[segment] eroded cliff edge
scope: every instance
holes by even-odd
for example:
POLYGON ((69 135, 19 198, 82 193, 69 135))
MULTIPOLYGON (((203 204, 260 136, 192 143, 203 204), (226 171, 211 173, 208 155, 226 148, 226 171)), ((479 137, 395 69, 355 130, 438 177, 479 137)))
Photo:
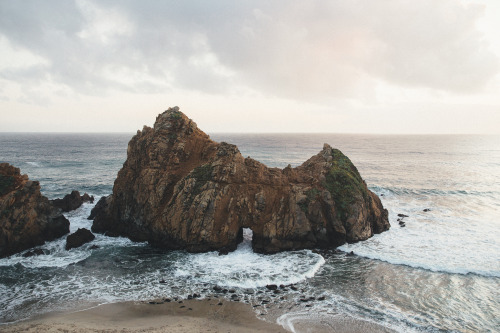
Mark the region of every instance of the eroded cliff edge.
POLYGON ((147 241, 156 246, 169 249, 185 249, 192 252, 199 252, 216 250, 233 251, 242 239, 242 228, 251 228, 253 232, 252 246, 256 252, 269 253, 286 250, 335 247, 345 243, 364 240, 389 228, 388 215, 379 198, 369 190, 356 168, 344 154, 326 144, 320 152, 296 168, 270 168, 250 158, 244 158, 235 145, 214 142, 176 107, 169 109, 158 116, 153 128, 146 126, 133 137, 128 145, 127 158, 115 181, 112 195, 100 200, 93 212, 94 220, 92 231, 116 236, 125 236, 135 241, 147 241))
POLYGON ((46 197, 41 194, 39 182, 29 180, 28 175, 21 175, 19 168, 16 168, 7 163, 0 163, 0 258, 13 254, 58 238, 69 233, 69 222, 62 214, 60 210, 52 205, 46 197))

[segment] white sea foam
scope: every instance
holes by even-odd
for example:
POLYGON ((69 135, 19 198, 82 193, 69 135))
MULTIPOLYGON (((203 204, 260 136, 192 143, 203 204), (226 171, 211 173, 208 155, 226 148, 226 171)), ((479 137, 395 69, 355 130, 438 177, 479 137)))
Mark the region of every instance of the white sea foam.
POLYGON ((298 283, 314 276, 315 274, 325 262, 323 257, 308 250, 287 252, 270 255, 266 255, 254 253, 251 247, 251 240, 247 231, 244 241, 238 247, 236 251, 220 257, 217 252, 213 252, 189 255, 183 260, 176 263, 175 274, 180 277, 192 277, 197 281, 230 287, 249 288, 259 288, 270 284, 283 285, 298 283))
POLYGON ((380 260, 395 264, 404 265, 439 272, 444 272, 460 274, 467 274, 471 273, 485 276, 500 277, 500 244, 497 239, 498 230, 493 223, 481 223, 470 218, 458 217, 461 209, 467 209, 465 203, 453 210, 432 202, 424 203, 420 200, 403 200, 397 197, 384 197, 384 206, 389 208, 391 226, 390 230, 359 243, 342 245, 340 249, 347 252, 352 251, 356 254, 368 258, 380 260), (400 227, 397 218, 398 211, 411 216, 404 218, 405 227, 400 227), (432 207, 431 211, 423 212, 422 207, 432 207))

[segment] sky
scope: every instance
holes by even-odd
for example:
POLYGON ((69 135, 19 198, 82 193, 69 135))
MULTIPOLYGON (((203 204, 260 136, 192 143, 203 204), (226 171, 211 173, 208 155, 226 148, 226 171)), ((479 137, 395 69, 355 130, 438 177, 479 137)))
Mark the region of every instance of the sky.
POLYGON ((177 106, 206 133, 227 132, 289 132, 404 134, 500 134, 500 0, 256 0, 140 1, 0 0, 0 132, 134 132, 145 125, 152 126, 157 115, 171 106, 177 106))

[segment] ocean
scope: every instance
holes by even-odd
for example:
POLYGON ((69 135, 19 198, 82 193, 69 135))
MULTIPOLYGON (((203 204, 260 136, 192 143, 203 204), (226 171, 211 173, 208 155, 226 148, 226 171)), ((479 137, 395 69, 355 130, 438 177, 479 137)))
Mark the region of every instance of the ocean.
MULTIPOLYGON (((212 139, 236 144, 244 157, 249 156, 271 167, 297 166, 321 150, 324 142, 339 149, 352 160, 370 189, 379 195, 389 214, 391 229, 366 241, 342 246, 339 251, 320 252, 307 250, 265 255, 253 253, 250 245, 251 233, 247 233, 236 251, 224 257, 215 253, 191 254, 181 251, 164 251, 123 238, 113 238, 97 235, 94 242, 69 251, 64 251, 65 237, 42 246, 49 254, 25 258, 20 254, 0 260, 0 323, 5 324, 52 311, 79 309, 110 302, 150 300, 171 297, 187 298, 195 292, 206 298, 214 293, 215 285, 226 290, 225 298, 251 303, 258 318, 280 323, 292 332, 302 332, 297 324, 304 320, 327 323, 331 318, 351 317, 379 324, 399 332, 500 332, 500 136, 429 136, 318 134, 211 134, 212 139), (267 284, 286 285, 278 293, 268 290, 267 284), (398 214, 406 214, 404 228, 399 225, 398 214), (99 245, 98 249, 89 249, 92 244, 99 245)), ((0 133, 0 162, 11 163, 32 179, 40 181, 43 194, 51 199, 62 197, 74 190, 91 194, 98 198, 111 193, 114 180, 126 157, 127 143, 133 134, 30 134, 0 133)), ((90 228, 92 222, 86 219, 94 204, 85 204, 80 208, 65 215, 71 222, 71 233, 82 227, 90 228)))

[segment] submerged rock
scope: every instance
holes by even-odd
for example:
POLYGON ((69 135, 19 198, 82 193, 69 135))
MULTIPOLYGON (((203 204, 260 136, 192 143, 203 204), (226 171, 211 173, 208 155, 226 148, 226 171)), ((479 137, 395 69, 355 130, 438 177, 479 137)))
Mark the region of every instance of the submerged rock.
POLYGON ((65 248, 66 250, 70 250, 70 249, 79 247, 86 243, 90 242, 95 239, 95 237, 88 229, 84 228, 79 228, 75 233, 68 235, 65 248))
POLYGON ((146 126, 131 139, 128 146, 127 159, 114 184, 113 193, 105 199, 100 199, 100 208, 92 212, 95 216, 92 231, 115 236, 125 236, 135 241, 149 241, 152 245, 169 249, 185 249, 192 252, 220 250, 234 251, 243 238, 242 228, 250 228, 253 232, 252 246, 256 252, 269 253, 286 250, 335 247, 348 242, 355 242, 366 239, 389 228, 388 215, 379 198, 367 188, 356 168, 344 154, 326 144, 320 152, 296 168, 270 168, 255 160, 243 157, 235 145, 214 142, 175 106, 158 116, 153 128, 146 126))
POLYGON ((79 191, 72 191, 71 194, 67 194, 64 198, 51 200, 51 202, 55 207, 59 208, 64 212, 68 212, 76 209, 80 207, 84 202, 88 202, 93 203, 94 201, 94 197, 90 196, 86 193, 80 195, 79 191))
POLYGON ((44 255, 45 253, 46 252, 42 249, 38 248, 36 249, 35 249, 28 251, 21 256, 25 257, 31 257, 35 256, 44 255))
POLYGON ((62 215, 60 210, 53 206, 45 196, 41 195, 39 182, 35 181, 30 181, 27 175, 21 175, 20 170, 6 163, 0 163, 0 257, 4 257, 45 243, 45 241, 50 241, 60 237, 69 232, 69 221, 62 215))

